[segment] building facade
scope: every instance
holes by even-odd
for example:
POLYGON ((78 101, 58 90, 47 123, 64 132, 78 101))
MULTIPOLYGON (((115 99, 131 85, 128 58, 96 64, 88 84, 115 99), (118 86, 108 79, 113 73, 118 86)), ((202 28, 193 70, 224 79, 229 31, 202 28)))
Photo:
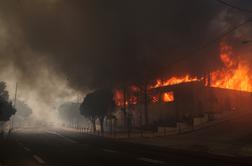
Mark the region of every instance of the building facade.
MULTIPOLYGON (((214 119, 215 116, 224 112, 233 111, 247 111, 251 110, 252 102, 252 93, 248 92, 226 89, 210 87, 205 86, 203 81, 193 81, 195 82, 190 82, 156 88, 148 89, 148 100, 147 104, 148 126, 154 126, 152 127, 163 126, 176 126, 177 122, 181 122, 189 124, 193 124, 194 118, 207 116, 208 120, 214 119)), ((137 128, 145 126, 146 119, 144 106, 143 102, 136 102, 133 104, 127 104, 125 111, 122 108, 118 107, 115 115, 117 119, 117 127, 122 128, 128 127, 137 128)), ((142 96, 138 94, 137 96, 142 96)))

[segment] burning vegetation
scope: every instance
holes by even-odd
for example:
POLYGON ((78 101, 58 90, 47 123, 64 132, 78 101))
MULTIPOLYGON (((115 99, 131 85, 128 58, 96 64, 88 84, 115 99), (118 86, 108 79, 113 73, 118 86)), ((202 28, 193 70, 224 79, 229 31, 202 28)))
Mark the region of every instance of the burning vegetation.
MULTIPOLYGON (((158 88, 185 83, 199 81, 206 81, 205 86, 243 91, 252 92, 252 80, 251 73, 249 65, 245 60, 240 57, 238 53, 235 52, 232 46, 223 41, 220 44, 220 56, 219 54, 220 59, 223 64, 222 68, 215 71, 210 72, 208 78, 198 77, 187 74, 183 76, 173 76, 167 79, 157 79, 152 85, 148 85, 147 91, 158 88)), ((142 95, 142 90, 136 86, 132 86, 128 89, 125 89, 125 94, 124 90, 116 89, 114 94, 114 98, 117 106, 121 107, 129 105, 135 105, 138 103, 143 103, 141 93, 142 95)), ((157 103, 161 101, 165 103, 169 103, 175 101, 174 95, 172 91, 170 92, 164 92, 160 95, 161 94, 155 95, 155 94, 148 96, 148 97, 152 103, 157 103)))

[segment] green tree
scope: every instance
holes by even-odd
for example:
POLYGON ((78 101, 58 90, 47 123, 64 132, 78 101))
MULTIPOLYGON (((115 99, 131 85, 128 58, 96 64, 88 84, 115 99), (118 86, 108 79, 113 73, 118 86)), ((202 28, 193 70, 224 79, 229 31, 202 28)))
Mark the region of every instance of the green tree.
POLYGON ((101 90, 97 90, 94 92, 87 95, 84 100, 80 107, 81 114, 88 118, 92 122, 94 131, 95 131, 95 123, 96 119, 99 119, 100 124, 101 128, 101 133, 105 132, 104 131, 104 119, 109 113, 113 112, 115 105, 115 103, 113 99, 113 92, 110 90, 103 89, 101 90))

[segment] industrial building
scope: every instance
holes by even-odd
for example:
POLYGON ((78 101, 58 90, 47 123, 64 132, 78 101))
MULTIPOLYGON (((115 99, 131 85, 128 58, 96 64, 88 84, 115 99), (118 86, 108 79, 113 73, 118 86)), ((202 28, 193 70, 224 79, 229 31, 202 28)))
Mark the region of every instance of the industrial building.
MULTIPOLYGON (((147 109, 148 126, 154 126, 152 127, 163 126, 176 126, 178 122, 183 123, 190 125, 195 125, 195 123, 201 123, 199 119, 201 118, 205 121, 209 121, 213 120, 222 113, 234 111, 247 111, 251 109, 252 103, 252 93, 250 92, 218 88, 205 86, 204 81, 195 81, 191 82, 187 82, 174 85, 167 86, 149 89, 147 92, 148 96, 147 109)), ((125 123, 128 123, 128 126, 135 128, 145 126, 146 119, 144 106, 143 102, 137 102, 133 104, 127 104, 126 111, 127 112, 123 112, 122 109, 118 107, 115 114, 117 119, 117 127, 121 128, 125 127, 125 123)), ((137 96, 142 96, 138 94, 137 96)))

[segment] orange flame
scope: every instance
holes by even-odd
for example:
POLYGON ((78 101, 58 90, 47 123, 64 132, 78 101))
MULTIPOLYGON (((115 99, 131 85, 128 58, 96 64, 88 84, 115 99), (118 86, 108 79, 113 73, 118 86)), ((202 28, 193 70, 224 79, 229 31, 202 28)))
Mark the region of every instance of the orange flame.
POLYGON ((126 99, 124 100, 124 94, 123 90, 119 89, 115 89, 114 92, 114 99, 116 106, 122 107, 124 106, 124 102, 127 107, 129 104, 133 105, 137 104, 138 100, 138 97, 136 95, 140 90, 137 86, 133 85, 128 89, 128 90, 125 96, 126 99))
POLYGON ((248 64, 243 60, 238 60, 237 57, 238 57, 234 52, 232 47, 223 41, 220 45, 220 58, 222 61, 224 65, 224 67, 220 70, 215 71, 211 73, 211 85, 212 87, 216 87, 230 89, 236 90, 247 91, 252 92, 252 81, 251 72, 248 64))
POLYGON ((233 48, 225 43, 226 42, 221 42, 220 45, 220 58, 221 60, 227 68, 229 68, 233 67, 236 63, 236 60, 235 62, 234 57, 233 48))
POLYGON ((176 76, 174 76, 168 79, 163 81, 160 79, 156 80, 156 81, 155 85, 150 86, 150 88, 156 88, 166 86, 178 84, 188 82, 198 81, 199 79, 197 77, 193 77, 188 74, 187 75, 178 77, 176 76))
POLYGON ((122 107, 124 104, 124 98, 123 91, 118 89, 117 88, 114 92, 114 99, 116 106, 122 107))
POLYGON ((163 102, 173 102, 174 101, 174 97, 173 92, 166 92, 165 94, 164 92, 162 98, 163 102))
MULTIPOLYGON (((249 64, 245 60, 241 60, 237 54, 236 54, 231 46, 224 42, 220 42, 220 58, 224 66, 222 69, 217 70, 210 73, 210 86, 215 87, 229 89, 244 91, 252 92, 252 73, 249 64)), ((202 78, 194 77, 187 74, 183 76, 174 76, 170 78, 165 80, 157 79, 155 83, 149 86, 149 89, 167 86, 174 85, 187 82, 200 81, 204 80, 202 78)), ((133 94, 141 91, 137 86, 131 86, 129 91, 134 92, 128 96, 126 101, 126 105, 131 104, 138 104, 138 98, 133 94)), ((124 106, 124 96, 122 90, 116 90, 114 96, 117 106, 124 106)), ((167 92, 162 94, 161 98, 163 102, 174 102, 174 96, 173 92, 167 92)), ((151 95, 151 99, 153 103, 158 103, 160 99, 160 95, 151 95)))

